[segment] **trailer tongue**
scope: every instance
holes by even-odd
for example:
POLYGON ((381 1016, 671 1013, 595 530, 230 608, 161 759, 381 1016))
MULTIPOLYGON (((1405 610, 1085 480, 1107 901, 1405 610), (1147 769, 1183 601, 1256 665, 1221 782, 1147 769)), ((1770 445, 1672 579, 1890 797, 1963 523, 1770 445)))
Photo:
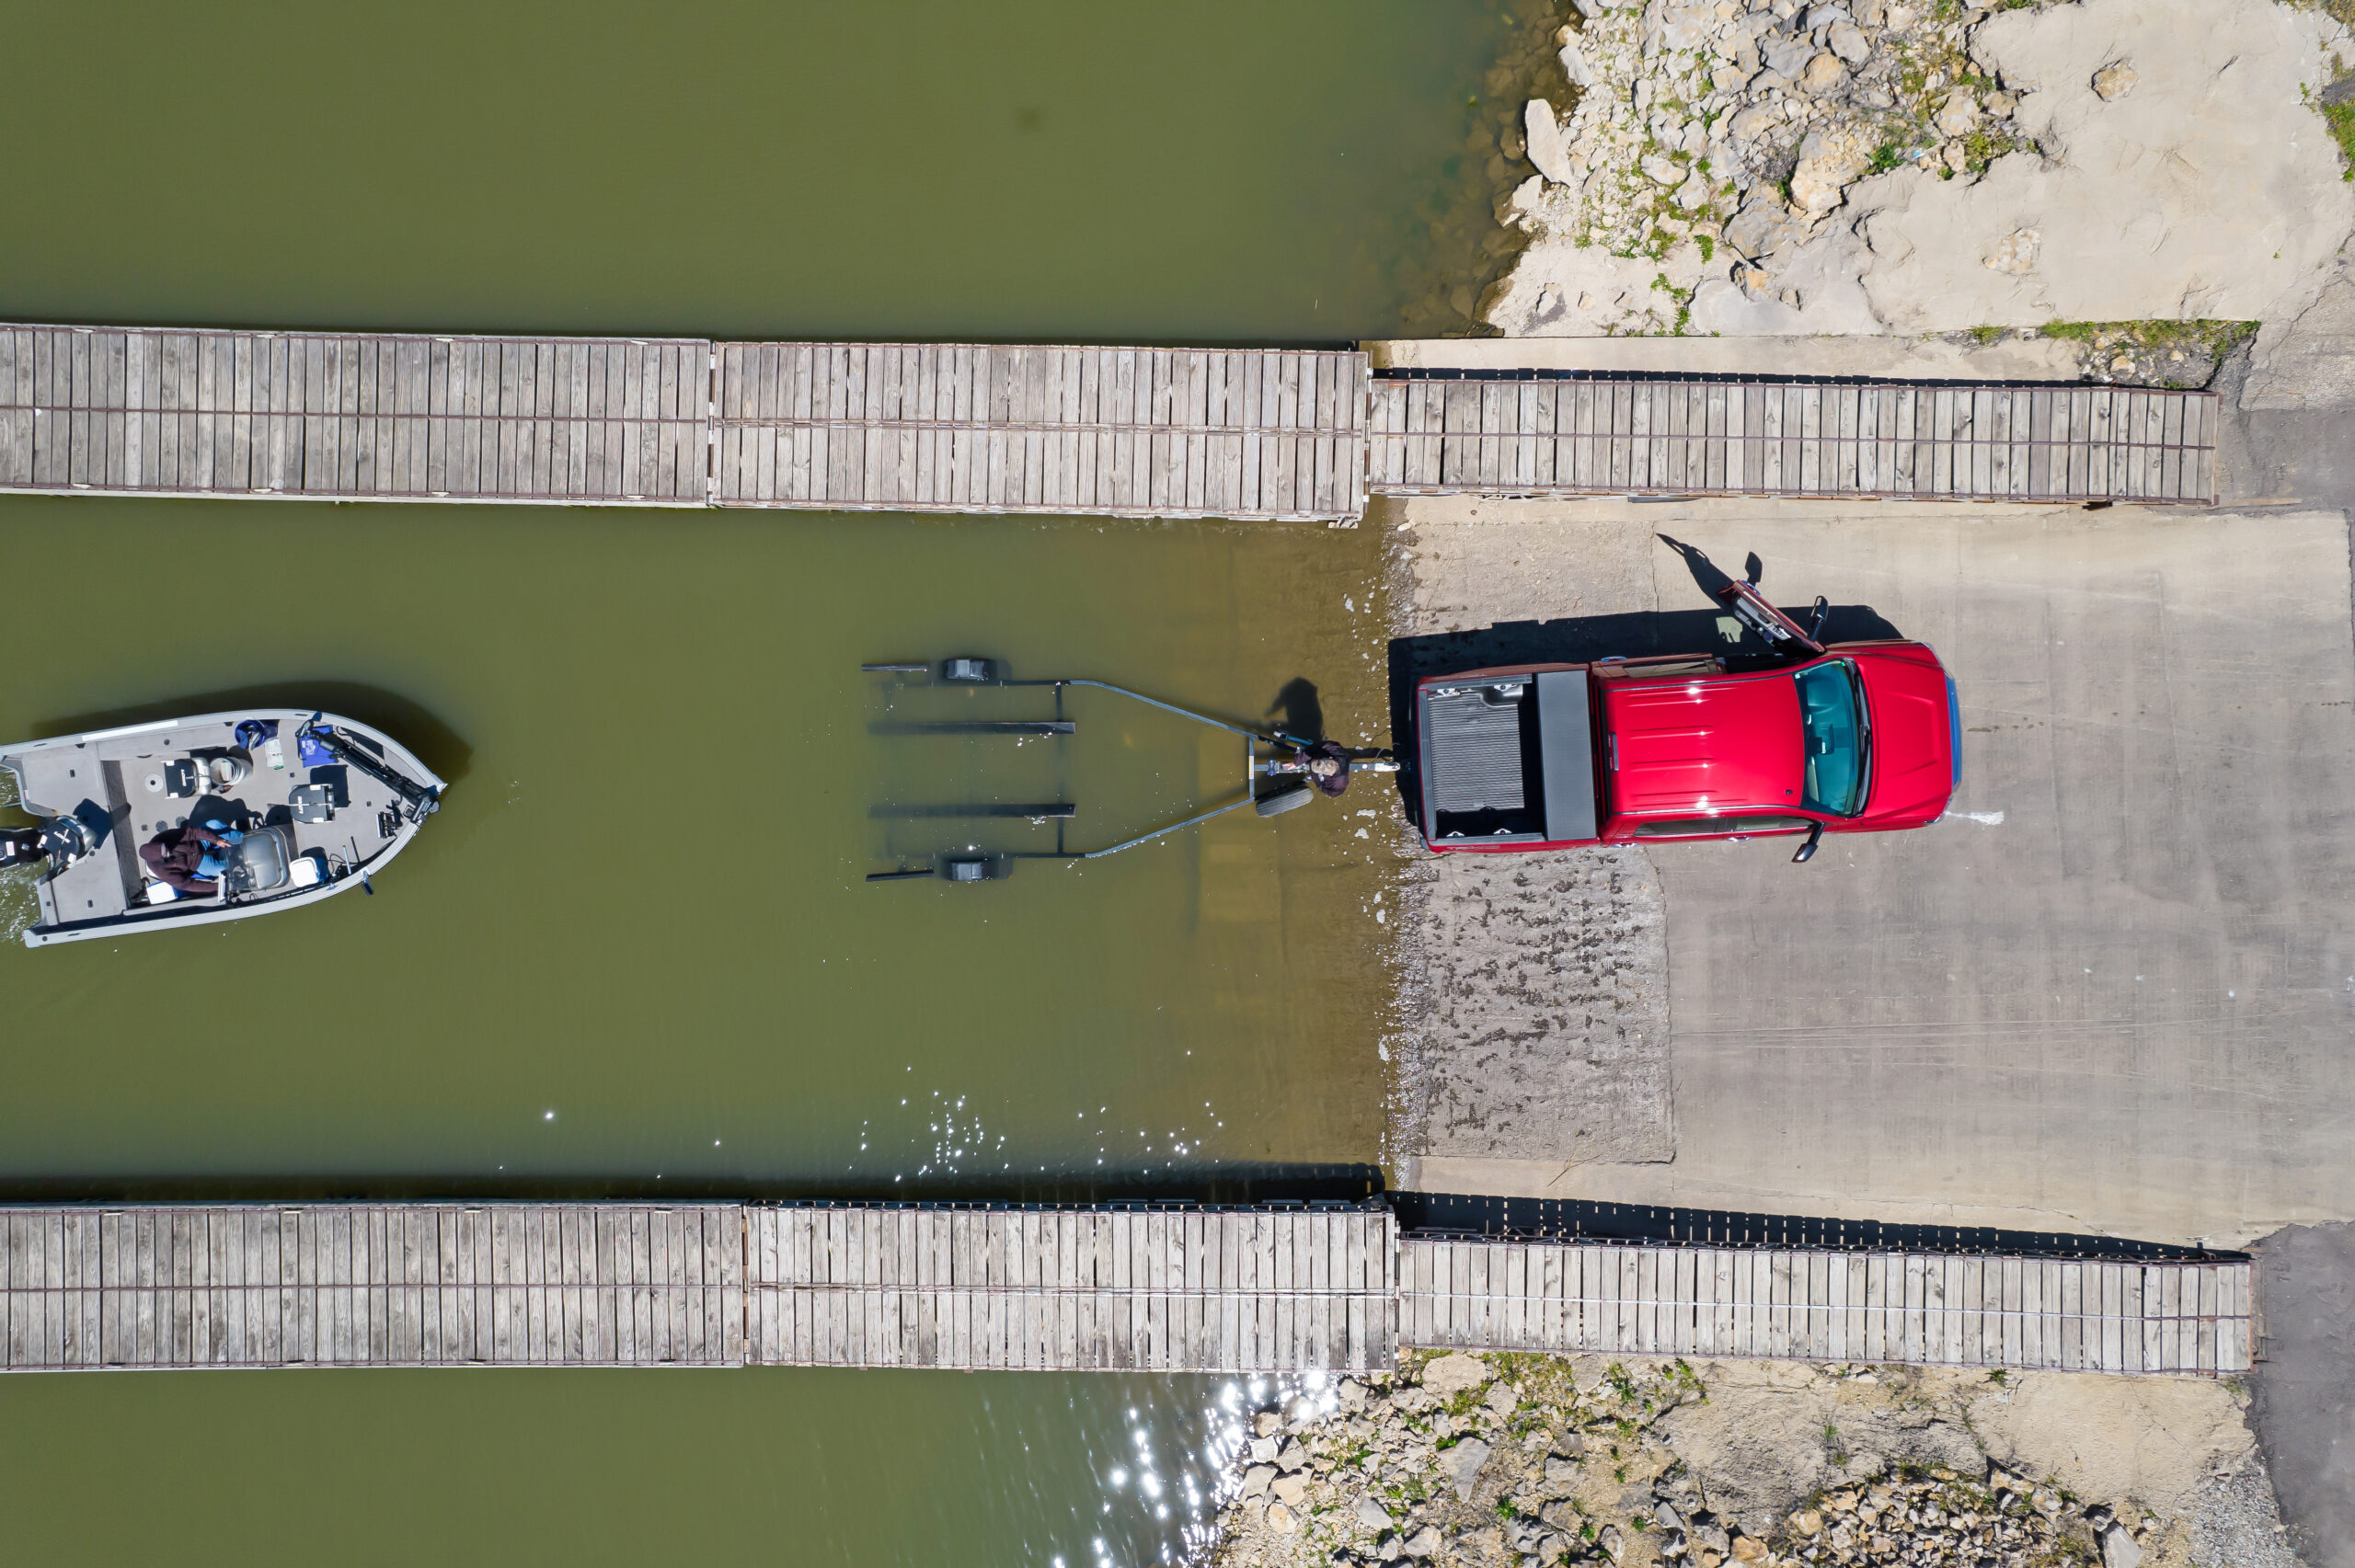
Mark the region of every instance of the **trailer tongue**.
POLYGON ((867 874, 868 882, 911 881, 936 877, 961 884, 1002 879, 1023 859, 1075 863, 1106 858, 1248 807, 1262 818, 1295 810, 1321 795, 1338 796, 1353 773, 1394 773, 1398 765, 1384 752, 1344 748, 1333 742, 1239 725, 1105 681, 1081 678, 1011 680, 998 661, 978 658, 951 658, 938 664, 899 662, 862 665, 863 672, 897 678, 908 684, 1043 690, 1052 693, 1053 715, 1043 719, 895 720, 875 726, 873 733, 890 736, 943 735, 1066 738, 1077 735, 1077 722, 1065 716, 1064 693, 1070 688, 1099 691, 1243 738, 1241 792, 1236 797, 1108 846, 1084 850, 1069 844, 1066 827, 1078 809, 1073 803, 879 806, 873 815, 899 818, 1023 818, 1054 824, 1054 849, 989 851, 970 847, 920 857, 903 856, 897 869, 867 874))

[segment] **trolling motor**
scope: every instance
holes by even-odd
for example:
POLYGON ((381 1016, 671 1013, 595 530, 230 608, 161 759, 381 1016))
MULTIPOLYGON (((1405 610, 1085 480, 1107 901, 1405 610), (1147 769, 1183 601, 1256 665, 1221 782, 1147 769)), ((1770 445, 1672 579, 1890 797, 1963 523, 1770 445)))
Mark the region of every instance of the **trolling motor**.
POLYGON ((419 824, 439 809, 438 792, 405 777, 380 759, 318 721, 325 715, 316 713, 297 730, 298 742, 307 742, 392 791, 400 801, 402 814, 410 824, 419 824))
POLYGON ((1249 806, 1262 818, 1288 813, 1320 796, 1342 795, 1353 772, 1391 773, 1399 765, 1387 752, 1241 726, 1104 681, 1080 678, 1013 680, 997 660, 957 656, 938 662, 866 663, 862 671, 932 680, 948 686, 1051 689, 1056 715, 1051 719, 898 722, 876 726, 876 733, 1055 736, 1075 735, 1076 721, 1063 716, 1065 688, 1098 689, 1245 738, 1242 796, 1106 848, 1076 852, 1064 846, 1064 823, 1077 812, 1071 803, 877 808, 875 815, 938 818, 1020 818, 1055 823, 1055 850, 985 853, 975 847, 933 857, 930 864, 867 875, 871 883, 937 877, 963 884, 1004 879, 1018 860, 1041 859, 1077 863, 1120 853, 1249 806), (1281 780, 1286 785, 1270 794, 1259 794, 1260 782, 1281 780))

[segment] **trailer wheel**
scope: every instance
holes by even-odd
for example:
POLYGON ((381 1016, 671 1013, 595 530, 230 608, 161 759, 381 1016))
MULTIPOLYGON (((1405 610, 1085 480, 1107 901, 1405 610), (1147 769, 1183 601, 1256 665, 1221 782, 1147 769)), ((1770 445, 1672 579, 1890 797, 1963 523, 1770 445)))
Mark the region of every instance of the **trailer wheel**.
POLYGON ((1255 812, 1261 818, 1274 817, 1306 805, 1316 796, 1317 791, 1310 787, 1300 787, 1257 800, 1254 806, 1255 812))

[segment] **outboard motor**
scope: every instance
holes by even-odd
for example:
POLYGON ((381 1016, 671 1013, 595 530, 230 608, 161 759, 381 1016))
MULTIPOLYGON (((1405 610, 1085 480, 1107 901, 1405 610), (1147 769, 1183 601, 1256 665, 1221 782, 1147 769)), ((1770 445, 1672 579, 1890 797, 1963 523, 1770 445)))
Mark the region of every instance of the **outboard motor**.
POLYGON ((43 857, 45 853, 42 847, 43 830, 37 828, 0 830, 0 868, 29 863, 43 857))
POLYGON ((98 840, 88 825, 76 816, 61 816, 43 818, 39 825, 28 829, 0 830, 0 868, 45 860, 52 876, 60 873, 93 851, 98 840))

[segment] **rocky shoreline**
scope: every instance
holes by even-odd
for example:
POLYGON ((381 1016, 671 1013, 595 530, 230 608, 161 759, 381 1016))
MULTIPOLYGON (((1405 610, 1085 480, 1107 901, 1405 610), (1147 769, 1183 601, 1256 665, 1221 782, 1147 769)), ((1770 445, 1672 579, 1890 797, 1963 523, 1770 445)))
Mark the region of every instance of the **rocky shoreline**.
POLYGON ((2169 1568, 2195 1562, 2278 1568, 2292 1563, 2239 1416, 2238 1391, 2212 1383, 1854 1367, 1822 1368, 1459 1354, 1410 1356, 1396 1375, 1342 1380, 1336 1400, 1293 1395, 1252 1414, 1250 1436, 1221 1483, 1228 1501, 1208 1561, 1220 1568, 1602 1564, 1616 1568, 1773 1568, 1947 1563, 2021 1568, 2169 1568))
MULTIPOLYGON (((1534 169, 1497 208, 1528 246, 1482 301, 1481 317, 1505 335, 1926 333, 2167 321, 2242 323, 2295 315, 2335 276, 2355 208, 2316 97, 2355 54, 2349 29, 2322 11, 2267 0, 1579 0, 1557 30, 1560 87, 1529 99, 1503 150, 1534 169), (2229 60, 2201 46, 2224 32, 2236 40, 2229 60)), ((2147 367, 2112 372, 2113 354, 2086 362, 2095 379, 2129 379, 2147 367)))

